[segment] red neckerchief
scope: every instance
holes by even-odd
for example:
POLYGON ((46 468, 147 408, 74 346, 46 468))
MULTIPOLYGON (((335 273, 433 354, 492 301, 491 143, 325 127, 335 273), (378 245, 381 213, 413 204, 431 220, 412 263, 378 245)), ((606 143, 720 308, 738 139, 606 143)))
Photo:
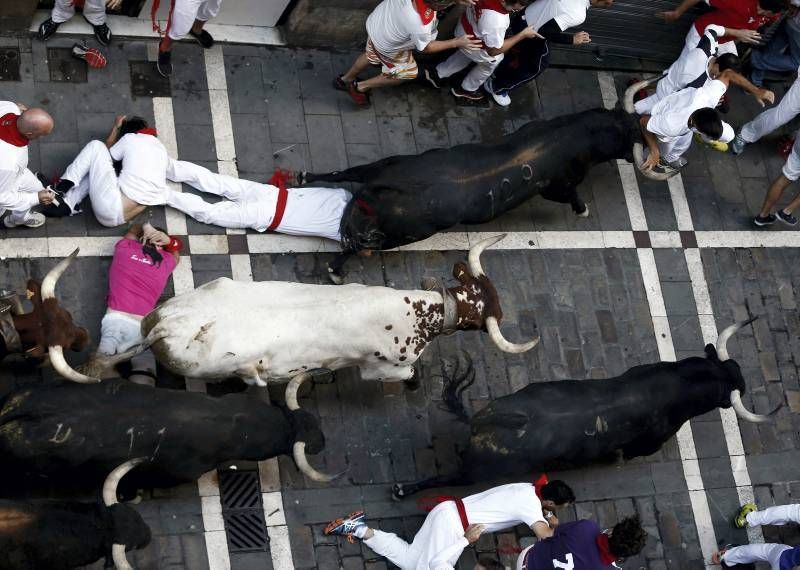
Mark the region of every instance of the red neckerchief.
POLYGON ((536 494, 540 501, 543 501, 542 494, 542 488, 548 484, 549 480, 546 474, 542 473, 533 483, 534 488, 536 494))
POLYGON ((607 534, 602 533, 596 536, 596 543, 600 554, 601 562, 606 566, 614 563, 617 558, 610 552, 609 539, 607 534))
POLYGON ((28 145, 29 141, 20 132, 17 126, 17 121, 19 116, 14 113, 8 113, 0 117, 0 139, 16 147, 23 147, 28 145))
POLYGON ((147 128, 141 129, 135 132, 138 134, 142 134, 149 135, 156 137, 157 137, 157 132, 155 128, 147 128))
POLYGON ((414 5, 416 10, 419 15, 422 22, 425 25, 429 24, 436 16, 436 11, 431 8, 426 4, 426 0, 414 0, 414 5))
POLYGON ((509 12, 503 4, 501 0, 477 0, 479 1, 475 4, 476 20, 480 18, 482 10, 486 9, 491 10, 497 12, 501 14, 508 14, 509 12))

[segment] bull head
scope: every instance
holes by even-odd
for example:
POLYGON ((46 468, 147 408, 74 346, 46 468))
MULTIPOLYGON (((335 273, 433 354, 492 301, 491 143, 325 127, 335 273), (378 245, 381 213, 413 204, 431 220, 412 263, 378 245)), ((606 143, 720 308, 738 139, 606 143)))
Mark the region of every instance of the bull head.
POLYGON ((485 274, 480 261, 480 256, 484 250, 505 238, 506 234, 484 239, 476 244, 468 252, 468 266, 460 262, 453 266, 453 276, 461 283, 460 287, 448 289, 446 294, 455 299, 457 320, 456 324, 459 329, 486 329, 491 339, 501 351, 511 353, 523 353, 535 347, 540 342, 538 338, 522 344, 513 343, 504 338, 500 330, 499 325, 502 315, 498 294, 493 284, 485 274))
MULTIPOLYGON (((740 329, 756 320, 759 317, 755 317, 748 320, 728 326, 719 334, 716 344, 716 352, 720 362, 724 363, 728 361, 732 362, 728 353, 727 346, 727 341, 740 329)), ((730 399, 731 405, 739 418, 746 421, 756 423, 762 423, 770 420, 770 416, 757 414, 751 412, 744 407, 741 398, 741 392, 737 387, 730 392, 730 399)), ((738 364, 736 373, 741 379, 741 374, 738 370, 738 364)), ((743 378, 741 384, 744 385, 743 378)))
MULTIPOLYGON (((120 481, 127 473, 140 464, 147 460, 141 457, 130 460, 119 466, 110 473, 104 482, 102 494, 104 503, 107 508, 111 508, 118 504, 117 493, 117 489, 120 481)), ((133 570, 126 557, 126 545, 116 543, 112 545, 112 558, 117 570, 133 570)), ((129 545, 132 547, 138 545, 129 545)))
MULTIPOLYGON (((644 151, 642 142, 634 142, 633 147, 633 152, 634 162, 637 168, 642 175, 653 180, 664 181, 676 175, 677 171, 669 173, 661 173, 655 172, 651 169, 647 170, 642 167, 644 160, 644 151)), ((624 110, 633 115, 636 113, 633 98, 638 91, 645 88, 662 77, 660 76, 655 76, 636 83, 630 86, 626 91, 623 98, 624 110)))
POLYGON ((100 380, 82 374, 74 370, 66 361, 62 350, 66 346, 74 350, 82 350, 88 344, 89 336, 86 329, 74 325, 71 314, 60 306, 55 297, 55 285, 77 255, 80 248, 76 248, 71 254, 56 265, 45 277, 40 286, 35 280, 29 280, 27 285, 29 297, 35 309, 30 313, 14 316, 14 324, 24 347, 29 347, 24 354, 37 358, 44 356, 46 350, 53 366, 58 373, 69 380, 82 383, 96 382, 100 380))

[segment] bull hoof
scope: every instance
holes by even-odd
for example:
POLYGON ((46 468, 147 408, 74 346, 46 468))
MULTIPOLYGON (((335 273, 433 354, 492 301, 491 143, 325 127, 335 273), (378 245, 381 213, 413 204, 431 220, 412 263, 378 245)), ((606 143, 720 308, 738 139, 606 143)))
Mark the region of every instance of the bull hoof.
POLYGON ((395 501, 402 501, 405 497, 404 486, 400 483, 392 485, 391 492, 392 499, 395 501))
POLYGON ((334 271, 331 267, 328 267, 328 276, 331 282, 336 285, 340 285, 344 283, 344 273, 334 271))

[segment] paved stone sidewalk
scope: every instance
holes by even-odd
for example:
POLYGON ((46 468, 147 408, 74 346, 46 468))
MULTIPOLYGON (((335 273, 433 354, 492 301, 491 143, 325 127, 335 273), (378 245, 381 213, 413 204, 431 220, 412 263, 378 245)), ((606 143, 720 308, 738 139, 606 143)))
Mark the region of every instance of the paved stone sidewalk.
MULTIPOLYGON (((652 250, 676 357, 702 354, 703 340, 690 269, 683 251, 697 235, 681 226, 667 185, 637 178, 647 227, 633 227, 616 163, 597 166, 580 188, 592 211, 589 218, 576 218, 567 207, 536 198, 478 231, 635 231, 636 246, 617 249, 546 249, 486 251, 484 265, 499 290, 505 315, 502 328, 511 340, 541 335, 539 347, 522 356, 500 354, 482 334, 462 333, 437 340, 422 356, 422 388, 411 392, 401 385, 363 382, 351 371, 339 372, 333 382, 318 382, 301 397, 301 405, 321 419, 328 445, 314 464, 329 471, 348 470, 345 476, 326 488, 303 480, 288 457, 279 460, 285 516, 295 568, 381 569, 390 566, 364 546, 326 537, 320 531, 329 519, 363 507, 380 528, 411 538, 425 516, 414 501, 395 503, 389 499, 390 484, 452 471, 467 435, 465 426, 441 409, 442 361, 451 361, 464 351, 473 356, 478 378, 466 397, 472 411, 533 381, 604 378, 659 359, 659 346, 641 260, 652 250)), ((376 93, 371 109, 356 109, 346 95, 332 90, 330 78, 347 67, 355 54, 245 46, 222 47, 239 177, 265 181, 276 167, 320 171, 335 170, 388 156, 498 137, 529 120, 544 119, 603 105, 603 98, 595 72, 549 69, 536 83, 514 93, 510 109, 457 107, 449 95, 418 86, 376 93)), ((762 413, 783 402, 774 424, 740 426, 755 495, 761 505, 797 500, 800 337, 795 292, 800 285, 797 249, 724 248, 700 250, 717 327, 753 314, 762 318, 731 342, 731 354, 740 361, 749 390, 744 403, 762 413)), ((54 134, 31 147, 31 167, 56 176, 87 140, 105 137, 116 113, 138 114, 154 120, 151 96, 132 96, 132 65, 149 60, 144 42, 116 42, 109 50, 109 65, 104 71, 89 71, 86 83, 54 82, 47 50, 71 46, 72 40, 57 37, 46 44, 0 37, 0 46, 18 47, 23 64, 21 82, 1 82, 4 98, 46 107, 58 120, 54 134)), ((624 568, 691 569, 703 567, 701 544, 677 442, 673 439, 655 455, 617 465, 560 473, 575 489, 580 500, 561 520, 590 516, 605 526, 634 511, 640 514, 650 536, 646 550, 624 568)), ((769 138, 736 158, 698 148, 691 149, 683 183, 695 231, 747 230, 769 182, 783 164, 769 138)), ((152 546, 130 557, 138 568, 198 569, 209 566, 203 534, 207 529, 195 483, 171 490, 148 492, 138 507, 155 534, 152 546)), ((179 157, 216 169, 218 157, 203 55, 194 45, 177 45, 176 72, 169 85, 179 157)), ((723 542, 745 542, 747 537, 727 524, 738 503, 726 437, 717 411, 692 421, 697 456, 715 536, 723 542)), ((254 278, 324 283, 326 253, 249 253, 245 239, 229 234, 222 252, 190 252, 195 286, 232 273, 231 253, 248 253, 254 278)), ((423 276, 447 277, 462 251, 402 251, 352 261, 348 281, 402 288, 415 288, 423 276)), ((108 256, 79 258, 59 285, 59 297, 96 340, 104 304, 108 256)), ((120 235, 122 230, 103 228, 89 214, 51 222, 37 230, 0 230, 0 237, 47 238, 120 235)), ((512 568, 516 553, 532 539, 524 528, 484 538, 463 556, 458 567, 471 569, 477 554, 492 554, 512 568)), ((0 262, 0 287, 19 288, 28 275, 41 277, 57 260, 20 251, 0 262)), ((231 568, 270 568, 273 554, 269 548, 229 554, 231 568)), ((731 121, 739 125, 757 110, 754 102, 734 93, 731 121)), ((225 234, 224 230, 187 220, 189 235, 225 234)), ((40 382, 50 371, 16 375, 17 383, 40 382)), ((163 208, 152 208, 142 217, 164 224, 163 208)), ((243 388, 234 382, 209 388, 210 394, 243 388)), ((629 76, 614 76, 620 94, 629 76)), ((800 542, 791 528, 779 537, 800 542)), ((273 400, 281 401, 282 387, 273 388, 273 400)))

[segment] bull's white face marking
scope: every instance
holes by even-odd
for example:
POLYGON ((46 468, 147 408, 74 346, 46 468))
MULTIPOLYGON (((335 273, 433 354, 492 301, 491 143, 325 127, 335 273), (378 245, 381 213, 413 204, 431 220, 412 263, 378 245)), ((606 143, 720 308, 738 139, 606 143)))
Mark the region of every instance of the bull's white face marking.
POLYGON ((66 430, 62 435, 63 423, 58 423, 56 431, 52 438, 48 441, 56 444, 60 444, 65 442, 70 437, 72 432, 70 427, 66 430))

